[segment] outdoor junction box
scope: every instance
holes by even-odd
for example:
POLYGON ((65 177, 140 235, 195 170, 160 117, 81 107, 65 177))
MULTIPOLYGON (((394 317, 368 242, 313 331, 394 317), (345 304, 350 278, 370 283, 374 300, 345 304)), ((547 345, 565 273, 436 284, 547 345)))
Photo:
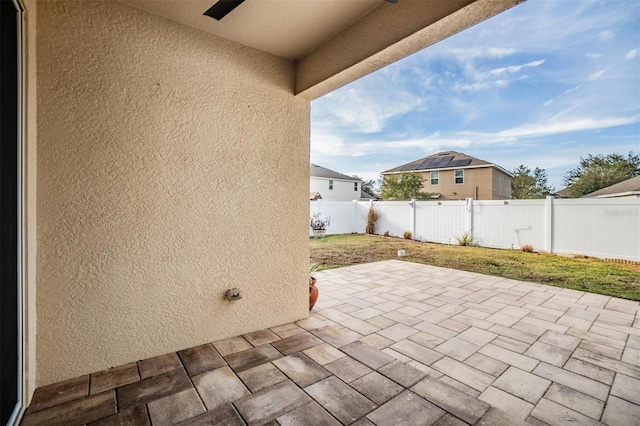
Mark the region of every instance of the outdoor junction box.
POLYGON ((225 294, 225 298, 230 301, 233 301, 242 299, 242 295, 241 291, 237 288, 231 288, 233 289, 228 289, 225 294))

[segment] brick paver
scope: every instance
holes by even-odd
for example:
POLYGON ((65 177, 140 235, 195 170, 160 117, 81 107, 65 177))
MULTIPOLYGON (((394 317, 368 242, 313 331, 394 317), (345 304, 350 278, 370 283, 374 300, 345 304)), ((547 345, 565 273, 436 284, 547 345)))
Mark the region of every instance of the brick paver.
POLYGON ((319 272, 317 276, 321 296, 309 318, 134 363, 37 389, 22 424, 111 423, 172 424, 186 420, 186 424, 321 424, 387 425, 442 424, 515 425, 524 420, 530 425, 603 424, 611 426, 640 424, 640 303, 572 290, 399 261, 387 261, 319 272))

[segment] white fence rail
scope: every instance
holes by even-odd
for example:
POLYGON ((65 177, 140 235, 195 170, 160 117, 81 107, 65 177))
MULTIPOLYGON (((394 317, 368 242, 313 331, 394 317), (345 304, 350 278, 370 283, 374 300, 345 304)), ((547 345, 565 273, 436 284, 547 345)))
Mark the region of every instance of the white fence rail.
MULTIPOLYGON (((495 248, 519 248, 527 244, 533 246, 535 250, 567 254, 578 254, 596 257, 640 261, 640 198, 598 199, 554 199, 550 198, 539 200, 476 201, 471 199, 460 201, 429 201, 377 202, 373 203, 379 214, 376 230, 377 235, 387 232, 393 236, 402 236, 405 231, 410 231, 416 240, 449 244, 457 244, 457 238, 466 233, 471 233, 481 246, 495 248)), ((322 217, 331 217, 331 223, 326 234, 364 233, 370 202, 320 201, 310 202, 311 214, 320 213, 322 217)))

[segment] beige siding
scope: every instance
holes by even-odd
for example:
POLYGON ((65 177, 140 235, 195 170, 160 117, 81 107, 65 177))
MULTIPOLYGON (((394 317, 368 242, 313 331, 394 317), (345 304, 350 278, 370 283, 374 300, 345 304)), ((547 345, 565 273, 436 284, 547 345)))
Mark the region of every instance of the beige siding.
POLYGON ((503 199, 511 199, 511 177, 502 172, 497 169, 493 169, 493 198, 498 200, 503 199))
POLYGON ((456 200, 470 198, 481 200, 489 200, 510 198, 510 177, 492 167, 484 167, 480 168, 474 168, 464 169, 464 184, 456 184, 454 178, 454 170, 439 170, 439 181, 438 185, 431 185, 430 176, 430 172, 423 172, 423 191, 433 193, 441 193, 439 200, 456 200))
POLYGON ((308 101, 293 97, 294 64, 113 1, 72 1, 38 2, 38 153, 37 384, 42 385, 133 361, 307 317, 306 266, 308 262, 308 101), (233 303, 223 300, 224 290, 239 286, 245 298, 233 303))

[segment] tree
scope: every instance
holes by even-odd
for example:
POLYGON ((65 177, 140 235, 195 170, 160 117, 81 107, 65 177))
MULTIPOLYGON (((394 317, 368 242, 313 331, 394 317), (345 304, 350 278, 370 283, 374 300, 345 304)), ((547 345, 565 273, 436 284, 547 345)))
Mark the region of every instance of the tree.
POLYGON ((580 166, 569 171, 564 178, 564 182, 569 188, 570 193, 572 197, 581 197, 598 190, 612 185, 633 177, 640 175, 640 156, 634 154, 630 151, 627 157, 621 154, 615 153, 606 156, 601 154, 594 156, 590 154, 585 158, 580 158, 580 166))
POLYGON ((376 196, 378 195, 377 185, 378 187, 378 185, 376 180, 367 180, 362 182, 362 190, 367 193, 371 195, 376 196))
POLYGON ((544 198, 549 195, 554 191, 553 187, 548 185, 548 178, 545 170, 536 167, 532 174, 531 169, 523 165, 520 165, 512 171, 513 176, 511 182, 511 199, 535 199, 544 198))
POLYGON ((371 179, 372 180, 364 180, 360 177, 356 175, 351 176, 362 181, 361 187, 362 191, 374 196, 378 196, 379 181, 371 179))
POLYGON ((382 184, 382 191, 380 197, 383 200, 409 200, 413 198, 420 200, 430 199, 431 195, 428 193, 422 192, 423 182, 422 175, 415 172, 403 172, 399 175, 393 175, 384 177, 382 184))

